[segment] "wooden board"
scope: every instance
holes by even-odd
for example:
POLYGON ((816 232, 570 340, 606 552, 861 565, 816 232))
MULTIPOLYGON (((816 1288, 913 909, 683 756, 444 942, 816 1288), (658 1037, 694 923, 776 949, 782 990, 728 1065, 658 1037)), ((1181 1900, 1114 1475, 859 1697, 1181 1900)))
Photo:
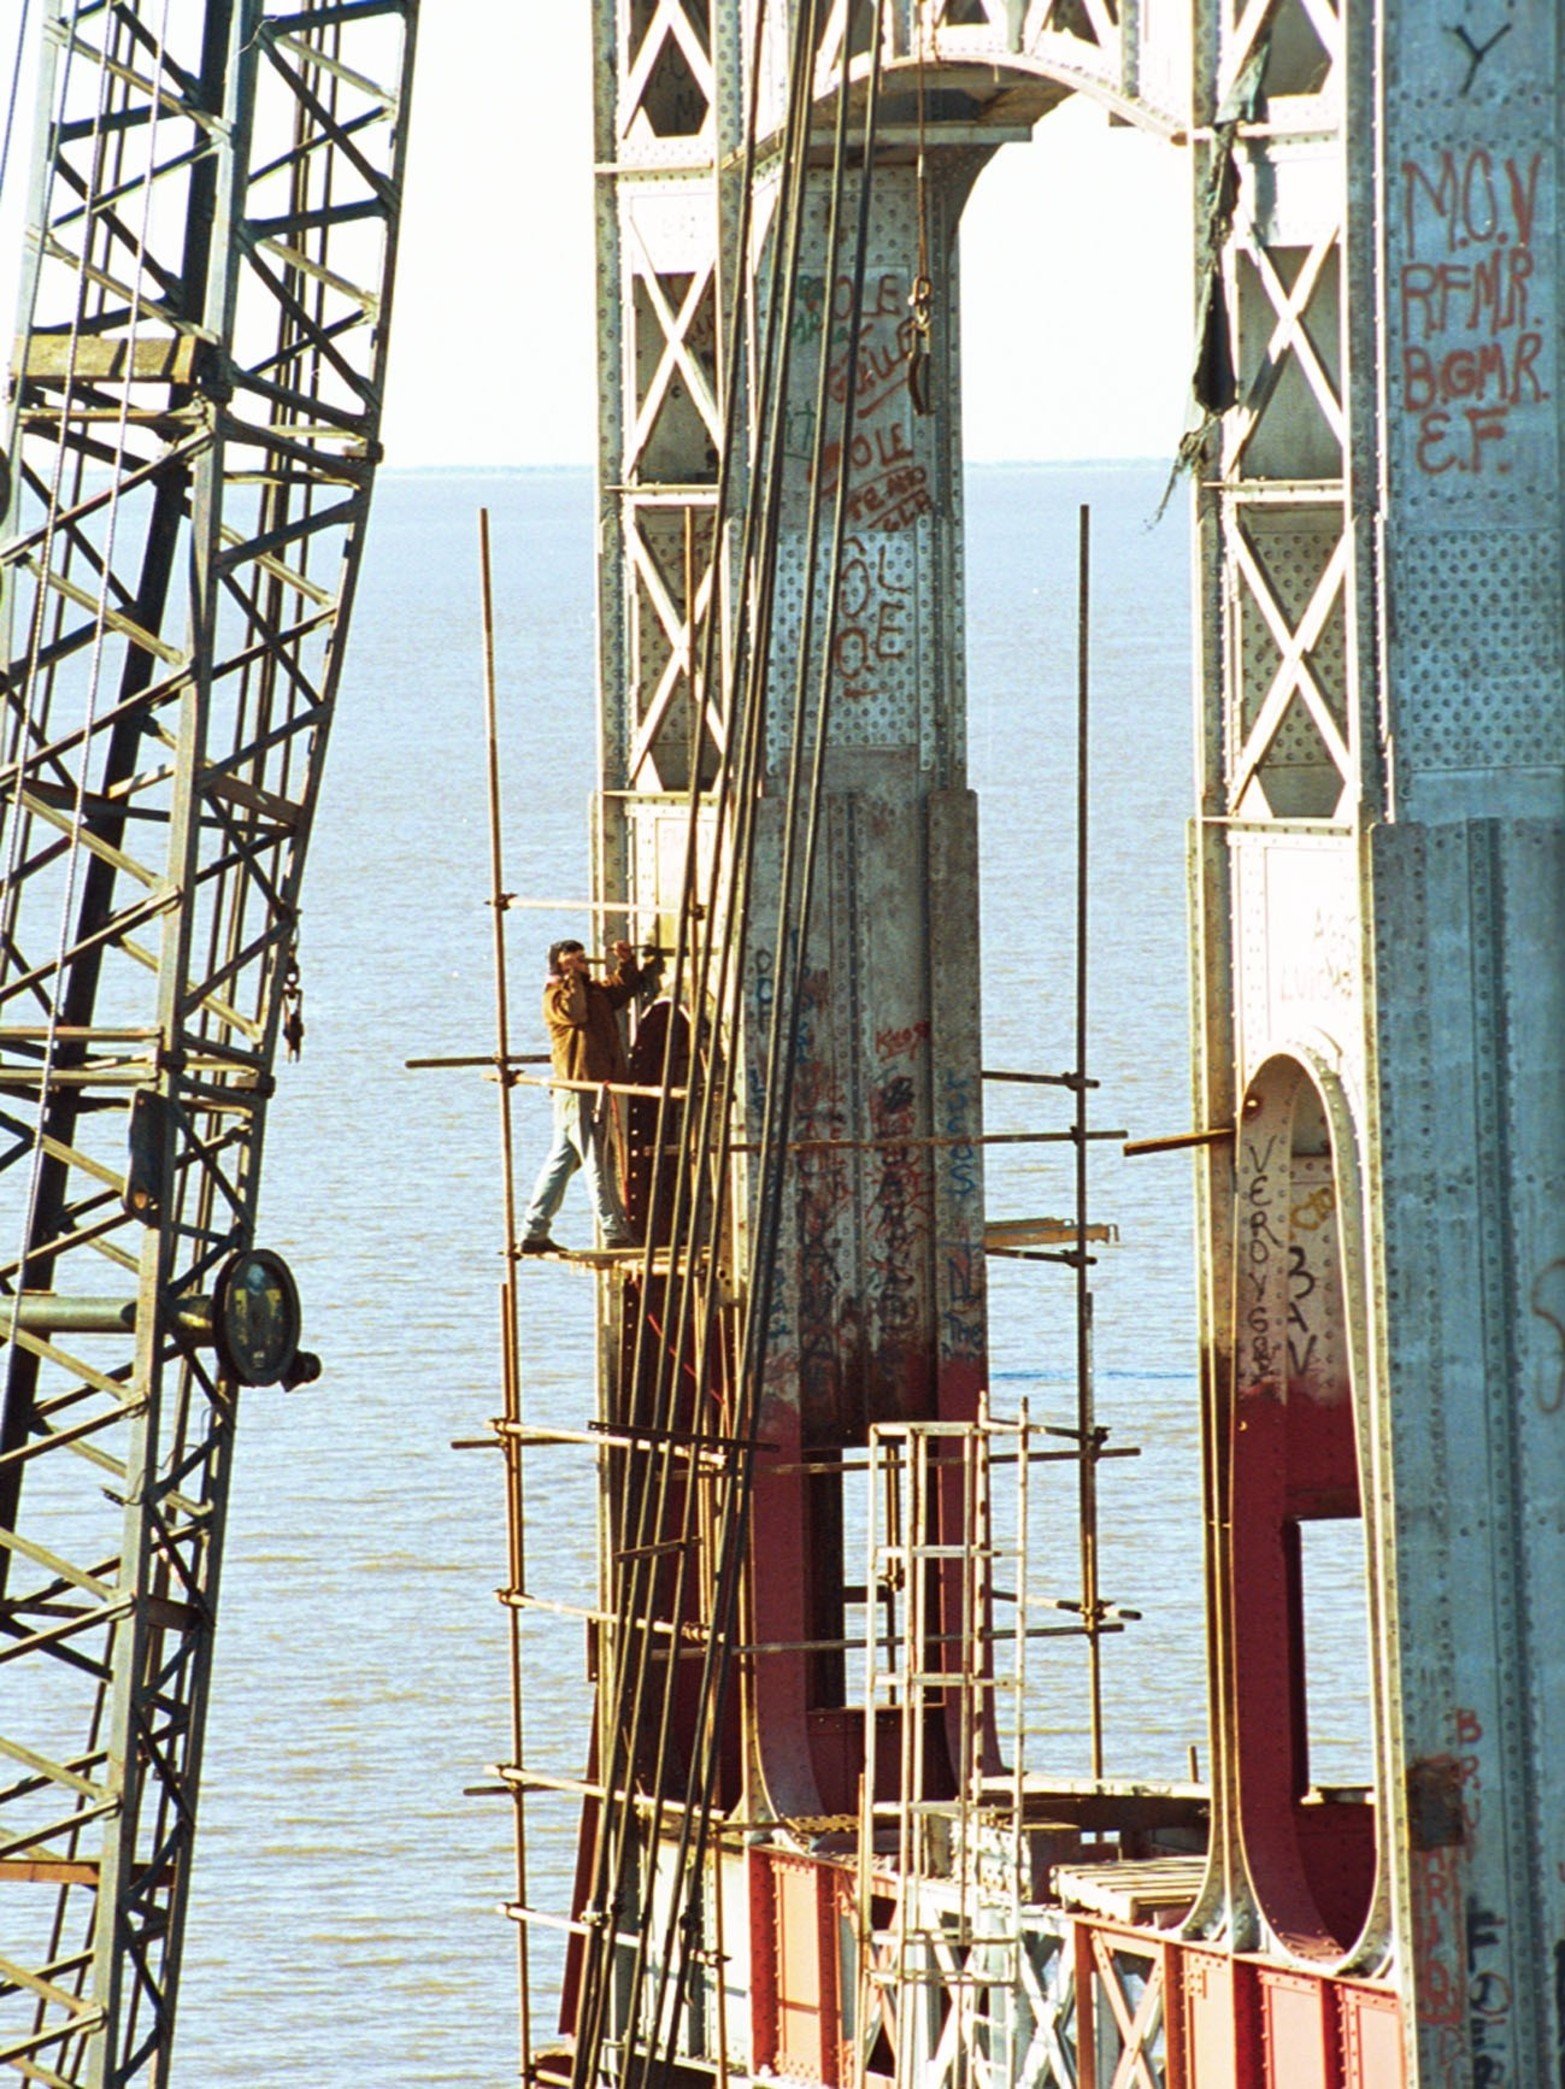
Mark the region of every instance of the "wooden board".
POLYGON ((1052 1873, 1053 1886, 1062 1904, 1131 1924, 1190 1907, 1199 1891, 1206 1871, 1206 1857, 1181 1855, 1139 1862, 1056 1866, 1052 1873))
MULTIPOLYGON (((1076 1244, 1076 1228, 1074 1220, 1043 1217, 987 1221, 985 1228, 985 1247, 989 1251, 1034 1246, 1069 1247, 1076 1244)), ((1119 1241, 1118 1226, 1101 1223, 1089 1223, 1086 1232, 1087 1242, 1109 1244, 1119 1241)))
MULTIPOLYGON (((562 1244, 544 1251, 535 1251, 517 1255, 519 1265, 548 1264, 572 1267, 589 1275, 616 1271, 630 1275, 639 1274, 645 1258, 645 1249, 638 1245, 620 1248, 572 1248, 562 1244)), ((652 1274, 659 1279, 680 1273, 691 1258, 672 1254, 666 1249, 658 1249, 653 1254, 652 1274)), ((705 1268, 705 1252, 699 1250, 694 1260, 697 1268, 705 1268)), ((729 1295, 725 1284, 724 1297, 729 1295)))

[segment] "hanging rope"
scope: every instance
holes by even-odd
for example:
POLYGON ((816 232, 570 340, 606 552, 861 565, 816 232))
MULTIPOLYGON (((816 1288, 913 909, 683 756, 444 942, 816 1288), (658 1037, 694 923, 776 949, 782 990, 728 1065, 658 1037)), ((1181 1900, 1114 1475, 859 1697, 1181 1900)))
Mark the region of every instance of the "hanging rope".
POLYGON ((1223 266, 1240 189, 1236 155, 1241 124, 1254 120, 1270 47, 1270 30, 1261 31, 1214 124, 1211 154, 1199 209, 1195 249, 1199 283, 1191 393, 1200 418, 1181 438, 1154 520, 1161 522, 1180 476, 1199 469, 1211 430, 1237 400, 1237 376, 1232 359, 1232 333, 1223 266))
POLYGON ((930 410, 929 376, 931 367, 934 290, 931 269, 927 168, 927 134, 926 42, 929 29, 928 0, 919 0, 916 23, 917 87, 917 149, 915 175, 917 230, 917 266, 908 301, 911 313, 907 352, 909 393, 915 412, 926 417, 930 410))

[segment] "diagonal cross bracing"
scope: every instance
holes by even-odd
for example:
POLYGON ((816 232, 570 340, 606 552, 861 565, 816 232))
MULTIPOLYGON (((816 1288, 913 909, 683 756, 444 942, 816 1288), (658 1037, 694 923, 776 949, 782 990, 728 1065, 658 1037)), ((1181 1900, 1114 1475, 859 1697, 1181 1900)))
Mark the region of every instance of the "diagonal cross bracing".
POLYGON ((0 1000, 28 1009, 0 1173, 0 1285, 67 1292, 83 1247, 135 1278, 135 1331, 90 1366, 52 1340, 23 1332, 7 1345, 0 1403, 0 1751, 68 1768, 106 1798, 59 1815, 37 1775, 0 1788, 0 1846, 25 1852, 28 1866, 0 1874, 0 1921, 12 1976, 0 1982, 0 2066, 78 2089, 161 2079, 169 2066, 236 1394, 176 1329, 173 1303, 251 1236, 283 977, 293 950, 305 850, 373 472, 418 0, 312 7, 215 0, 199 10, 52 0, 40 98, 45 154, 23 298, 0 578, 10 746, 0 782, 4 891, 0 1000), (133 1097, 159 1106, 137 1148, 151 1188, 139 1219, 129 1210, 133 1097), (116 1027, 139 1033, 133 1060, 91 1042, 116 1027))

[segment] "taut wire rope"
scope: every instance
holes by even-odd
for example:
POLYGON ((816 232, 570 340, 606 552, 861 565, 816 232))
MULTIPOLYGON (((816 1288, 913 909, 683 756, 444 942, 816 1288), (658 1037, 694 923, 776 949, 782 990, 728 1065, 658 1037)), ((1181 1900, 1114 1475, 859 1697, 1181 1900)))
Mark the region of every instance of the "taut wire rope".
POLYGON ((12 148, 22 75, 28 43, 32 0, 21 0, 15 31, 15 53, 12 65, 3 136, 0 140, 0 193, 3 193, 12 148))
MULTIPOLYGON (((826 241, 826 262, 820 293, 820 326, 809 481, 810 504, 804 550, 800 633, 795 641, 798 663, 792 719, 790 773, 784 800, 784 867, 779 898, 778 949, 780 954, 791 879, 789 864, 799 796, 805 681, 812 652, 830 399, 834 362, 833 322, 846 188, 851 69, 845 61, 839 70, 826 241)), ((701 1732, 697 1752, 689 1766, 681 1835, 673 1862, 676 1887, 670 1898, 650 2023, 678 2022, 683 2007, 696 1940, 692 1934, 698 1866, 689 1866, 689 1795, 692 1784, 715 1776, 721 1744, 720 1729, 701 1732), (671 2019, 665 2015, 671 1974, 675 1985, 675 2004, 671 2019)), ((696 1552, 694 1488, 686 1491, 680 1544, 674 1555, 676 1577, 685 1575, 696 1552)), ((665 1675, 665 1729, 653 1783, 656 1806, 661 1809, 667 1772, 666 1726, 677 1686, 677 1664, 671 1657, 665 1675)), ((644 1932, 628 2011, 634 2021, 651 1938, 644 1932)), ((850 324, 843 376, 850 394, 855 363, 856 326, 850 324)), ((703 1377, 709 1353, 710 1306, 698 1350, 703 1377)), ((787 462, 778 452, 770 464, 779 486, 787 462)), ((672 1605, 676 1626, 682 1619, 682 1603, 672 1605)), ((727 1165, 719 1165, 717 1180, 726 1180, 727 1165)), ((862 279, 862 257, 854 273, 862 279)))
MULTIPOLYGON (((806 34, 797 45, 784 138, 781 194, 773 229, 773 280, 757 395, 759 452, 748 495, 729 687, 734 693, 717 794, 720 807, 726 807, 725 788, 737 779, 738 812, 724 918, 729 932, 720 939, 716 1009, 718 1022, 728 1007, 728 977, 741 973, 758 804, 766 754, 766 689, 771 666, 771 622, 784 459, 781 438, 801 234, 810 101, 808 70, 814 38, 806 34), (739 711, 742 729, 736 746, 732 712, 739 711), (780 330, 783 349, 774 353, 780 330)), ((600 1722, 599 1788, 603 1795, 591 1891, 583 1912, 586 1932, 573 2078, 583 2084, 592 2081, 606 2027, 608 1973, 622 1947, 620 1896, 630 1835, 638 1809, 631 1786, 638 1772, 654 1609, 658 1592, 658 1567, 649 1540, 664 1528, 676 1452, 671 1443, 646 1457, 629 1515, 615 1514, 615 1535, 637 1541, 625 1547, 631 1571, 617 1573, 612 1680, 600 1722)), ((696 1380, 706 1384, 716 1306, 715 1248, 721 1236, 719 1205, 725 1201, 732 1098, 722 1086, 727 1073, 718 1054, 707 1046, 706 997, 699 987, 710 978, 714 937, 702 938, 693 967, 698 990, 692 998, 695 1016, 689 1027, 691 1059, 674 1186, 676 1209, 672 1238, 677 1256, 682 1243, 687 1244, 683 1261, 669 1268, 669 1285, 679 1293, 678 1311, 664 1314, 657 1344, 655 1381, 650 1402, 645 1398, 644 1376, 653 1270, 653 1242, 649 1234, 643 1270, 635 1362, 629 1390, 637 1412, 622 1419, 642 1424, 668 1419, 669 1385, 680 1385, 691 1301, 698 1307, 696 1380), (712 1119, 719 1119, 718 1163, 708 1179, 704 1166, 712 1157, 712 1119), (679 1224, 687 1194, 695 1196, 694 1226, 679 1224), (709 1245, 704 1266, 695 1251, 704 1231, 709 1245), (709 1190, 712 1206, 710 1230, 701 1227, 709 1190)), ((753 1440, 759 1378, 742 1379, 727 1447, 741 1449, 739 1459, 731 1462, 720 1517, 719 1562, 714 1579, 714 1616, 700 1688, 699 1745, 687 1773, 687 1792, 700 1795, 697 1864, 710 1826, 711 1801, 720 1757, 721 1713, 715 1721, 711 1651, 723 1637, 718 1620, 732 1611, 742 1550, 743 1523, 755 1448, 739 1424, 748 1417, 753 1440)), ((851 319, 834 536, 834 571, 828 597, 828 625, 834 627, 845 513, 854 395, 851 381, 861 320, 874 107, 878 89, 882 41, 878 21, 873 50, 851 319)), ((786 1143, 775 1109, 780 1040, 785 1033, 790 1047, 796 1029, 803 960, 802 946, 782 998, 786 1010, 775 1007, 770 1046, 761 1206, 763 1234, 775 1238, 786 1143)), ((678 1652, 683 1612, 683 1584, 692 1549, 695 1484, 686 1484, 681 1540, 671 1549, 677 1562, 657 1748, 657 1773, 652 1780, 651 1809, 661 1818, 673 1705, 678 1687, 678 1652)), ((784 820, 789 865, 780 895, 779 951, 787 950, 786 923, 793 906, 794 864, 805 739, 802 714, 805 680, 801 672, 796 693, 788 807, 784 820)), ((652 2024, 671 2027, 678 2019, 690 1973, 691 1953, 672 1949, 675 1927, 689 1928, 683 1893, 677 1895, 652 2024), (670 1964, 675 1965, 676 1999, 671 2015, 664 2008, 670 1964)), ((681 995, 672 994, 671 1021, 665 1044, 664 1098, 659 1104, 648 1220, 658 1219, 667 1132, 667 1102, 679 1032, 681 995)), ((823 689, 813 765, 813 798, 807 830, 804 876, 806 895, 813 883, 814 845, 818 831, 831 658, 829 629, 822 664, 823 689)), ((715 519, 705 652, 708 688, 718 619, 717 582, 727 510, 720 495, 715 519)), ((687 836, 687 903, 682 912, 676 957, 676 987, 681 980, 694 908, 689 903, 697 859, 696 836, 687 836)), ((632 2001, 624 2014, 627 2030, 637 2025, 650 1917, 639 1923, 632 2001)), ((818 512, 811 512, 807 629, 814 630, 814 563, 818 556, 818 512)), ((822 356, 829 361, 834 281, 822 285, 822 356)), ((817 451, 812 498, 819 504, 826 415, 817 411, 817 451)), ((692 1818, 686 1811, 676 1874, 687 1875, 692 1818)), ((840 204, 844 125, 839 123, 834 220, 840 204)), ((753 1353, 759 1320, 752 1297, 746 1329, 746 1350, 753 1353)), ((700 774, 694 768, 688 782, 692 819, 700 805, 700 774)), ((726 853, 719 847, 712 850, 713 880, 720 878, 726 853)), ((813 29, 817 11, 812 6, 797 17, 802 28, 813 29)), ((746 243, 741 239, 738 274, 742 278, 748 259, 746 243)), ((735 393, 731 384, 727 402, 731 430, 735 393)), ((720 1701, 727 1669, 718 1680, 716 1696, 720 1701)), ((754 104, 747 148, 753 149, 754 104)), ((643 2069, 652 2062, 650 2049, 642 2058, 643 2069)), ((714 903, 705 910, 709 920, 717 911, 714 903)), ((736 285, 736 313, 743 285, 736 285)), ((737 324, 730 346, 738 347, 737 324)))
MULTIPOLYGON (((800 906, 793 927, 796 955, 791 981, 774 1001, 767 1062, 760 1197, 752 1265, 761 1271, 759 1289, 747 1300, 743 1350, 737 1375, 739 1407, 731 1425, 747 1449, 733 1470, 721 1525, 712 1617, 703 1652, 697 1747, 693 1751, 675 1873, 682 1879, 699 1879, 710 1835, 733 1655, 732 1634, 746 1550, 770 1312, 771 1281, 779 1222, 800 1008, 806 967, 810 908, 823 788, 856 390, 854 382, 861 324, 883 36, 877 4, 869 74, 848 340, 826 622, 819 669, 819 690, 800 906)), ((696 1911, 688 1889, 672 1903, 660 1988, 642 2080, 650 2086, 659 2036, 671 2048, 688 1990, 692 1954, 674 1949, 673 1928, 682 1918, 681 1897, 696 1911), (668 1966, 675 1967, 673 2007, 664 2007, 668 1966)), ((785 950, 790 896, 786 884, 780 897, 778 950, 785 950)), ((787 820, 791 829, 798 814, 798 766, 794 764, 787 820)))
MULTIPOLYGON (((600 1692, 598 1759, 603 1797, 593 1862, 573 2079, 588 2082, 604 2035, 605 1991, 614 1952, 615 1923, 605 1903, 623 1871, 626 1838, 633 1824, 634 1735, 624 1734, 626 1712, 640 1701, 631 1689, 638 1675, 643 1684, 651 1631, 643 1630, 632 1648, 632 1625, 648 1618, 652 1587, 639 1551, 628 1572, 617 1574, 614 1623, 606 1650, 613 1663, 607 1688, 600 1692)), ((725 408, 727 439, 719 467, 719 495, 712 548, 713 585, 705 634, 703 682, 709 689, 720 621, 715 597, 722 566, 726 494, 738 448, 735 439, 744 348, 749 229, 754 183, 765 6, 758 8, 748 121, 725 408)), ((745 584, 762 522, 752 480, 747 490, 732 657, 725 676, 731 703, 717 797, 717 820, 723 820, 736 773, 744 770, 755 721, 747 705, 737 751, 732 719, 745 679, 745 632, 754 607, 745 584)), ((616 1517, 614 1527, 630 1536, 653 1529, 656 1507, 664 1496, 671 1445, 663 1460, 664 1484, 660 1488, 651 1456, 635 1476, 635 1513, 616 1517)), ((784 256, 774 234, 773 285, 763 341, 759 396, 765 402, 777 348, 784 256)), ((711 937, 702 939, 692 1002, 697 1012, 691 1083, 700 1078, 700 1039, 711 957, 711 937)), ((686 895, 676 943, 676 986, 695 910, 690 903, 698 858, 694 828, 687 838, 686 895)), ((652 1254, 649 1240, 631 1381, 633 1399, 646 1351, 645 1309, 652 1282, 652 1254)), ((655 1220, 666 1140, 667 1106, 660 1102, 650 1215, 655 1220)), ((664 1092, 670 1087, 678 1020, 674 1020, 665 1045, 664 1092)), ((690 1172, 682 1165, 676 1174, 675 1243, 680 1239, 679 1210, 690 1172)), ((798 66, 790 73, 789 135, 797 122, 798 66)), ((681 1161, 686 1161, 692 1113, 688 1101, 681 1115, 681 1161)), ((700 803, 700 769, 689 778, 692 823, 700 803)), ((678 1325, 682 1327, 692 1259, 687 1256, 678 1325)), ((710 1125, 711 1083, 700 1115, 704 1130, 710 1125)), ((720 825, 712 855, 714 866, 723 860, 720 825)), ((668 1354, 660 1344, 658 1379, 668 1354)), ((720 985, 717 1000, 720 1015, 725 999, 720 985)), ((680 1014, 677 992, 671 1014, 680 1014)), ((655 1405, 663 1388, 653 1386, 655 1405)))

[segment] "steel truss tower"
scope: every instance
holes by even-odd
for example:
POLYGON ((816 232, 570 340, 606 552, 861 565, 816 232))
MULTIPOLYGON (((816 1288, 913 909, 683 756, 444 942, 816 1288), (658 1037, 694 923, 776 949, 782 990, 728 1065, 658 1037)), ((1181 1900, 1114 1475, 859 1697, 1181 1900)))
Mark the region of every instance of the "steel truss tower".
POLYGON ((4 900, 0 926, 0 1286, 7 1333, 0 1458, 0 2062, 34 2082, 99 2088, 168 2077, 239 1382, 289 1365, 290 1280, 251 1248, 273 1057, 289 1025, 299 893, 375 466, 417 0, 50 0, 3 495, 4 900))
MULTIPOLYGON (((670 1251, 729 1256, 738 1312, 767 1319, 711 1398, 731 1420, 752 1396, 768 1448, 749 1489, 740 1704, 723 1787, 752 1844, 685 1885, 659 1838, 671 1796, 619 1738, 626 1669, 613 1634, 722 1630, 713 1559, 703 1608, 606 1557, 597 1753, 566 2008, 574 2081, 640 2080, 669 2047, 811 2080, 1157 2084, 1462 2085, 1553 2082, 1565 2050, 1565 1887, 1559 1845, 1565 1654, 1552 1593, 1562 1570, 1561 920, 1561 538, 1557 274, 1561 27, 1547 0, 1476 0, 1443 13, 1400 0, 1197 0, 1189 10, 1095 0, 597 0, 596 20, 602 435, 600 899, 631 893, 673 943, 723 942, 743 967, 712 1011, 733 1062, 741 1169, 729 1237, 672 1238, 670 1251), (992 2016, 965 2045, 895 2050, 875 1912, 858 1907, 829 1824, 856 1809, 866 1745, 837 1651, 864 1592, 842 1550, 852 1453, 873 1429, 977 1423, 985 1355, 975 827, 963 756, 957 219, 985 157, 1074 92, 1169 139, 1168 179, 1192 184, 1197 330, 1190 466, 1197 519, 1199 803, 1191 831, 1212 1751, 1208 1862, 1176 1931, 1139 1929, 1083 1880, 1031 1912, 1030 2015, 1003 2062, 992 2016), (1374 1727, 1373 1789, 1322 1791, 1308 1765, 1307 1557, 1324 1521, 1361 1534, 1374 1727), (790 736, 817 678, 831 709, 814 795, 816 883, 800 909, 790 736), (787 982, 793 1171, 768 1207, 764 1124, 782 1078, 774 1014, 787 982), (720 783, 746 730, 766 738, 744 867, 720 783), (614 1845, 600 1818, 638 1777, 643 1826, 614 1845), (651 1923, 685 1970, 646 1975, 651 1923)), ((641 1425, 624 1402, 625 1306, 608 1305, 603 1427, 641 1425)), ((612 1542, 626 1465, 605 1460, 612 1542)), ((678 1551, 691 1528, 637 1530, 678 1551)))

